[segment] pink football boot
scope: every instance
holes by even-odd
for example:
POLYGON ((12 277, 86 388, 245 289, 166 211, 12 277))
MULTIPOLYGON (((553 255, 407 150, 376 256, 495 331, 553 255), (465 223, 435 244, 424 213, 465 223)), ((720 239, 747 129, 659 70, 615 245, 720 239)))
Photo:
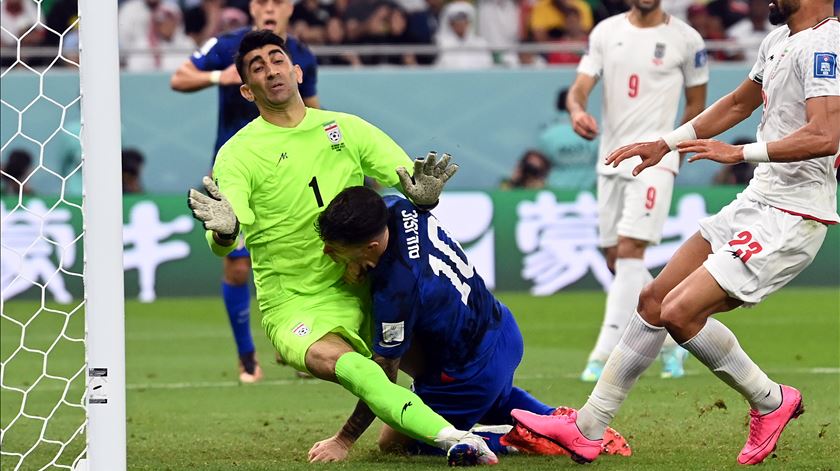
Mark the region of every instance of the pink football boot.
POLYGON ((601 453, 603 440, 590 440, 581 433, 576 424, 577 412, 572 410, 566 415, 552 415, 548 416, 535 414, 521 409, 515 409, 510 413, 516 423, 520 424, 533 434, 547 439, 555 443, 570 453, 572 459, 579 463, 587 463, 592 461, 601 453))
POLYGON ((750 410, 750 429, 747 442, 738 457, 738 463, 745 465, 753 465, 762 462, 776 447, 777 442, 783 430, 790 421, 800 416, 804 411, 801 393, 794 388, 781 384, 782 396, 782 404, 775 410, 763 415, 756 410, 750 410))

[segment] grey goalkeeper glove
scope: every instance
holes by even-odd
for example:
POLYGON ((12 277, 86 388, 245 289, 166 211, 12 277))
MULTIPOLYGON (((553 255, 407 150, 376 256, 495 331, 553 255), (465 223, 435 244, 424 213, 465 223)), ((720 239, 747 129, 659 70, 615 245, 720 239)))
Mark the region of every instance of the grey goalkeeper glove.
POLYGON ((429 208, 433 207, 438 203, 439 197, 446 182, 456 173, 459 168, 457 164, 450 164, 450 155, 445 153, 438 162, 436 152, 430 151, 425 159, 417 158, 414 162, 414 176, 410 176, 404 166, 396 169, 405 195, 414 203, 421 207, 429 208))
POLYGON ((221 193, 216 185, 210 177, 205 176, 202 181, 208 195, 191 188, 188 193, 188 205, 192 211, 193 217, 202 222, 205 229, 213 231, 223 240, 234 240, 238 237, 240 229, 239 222, 230 203, 225 196, 221 193))

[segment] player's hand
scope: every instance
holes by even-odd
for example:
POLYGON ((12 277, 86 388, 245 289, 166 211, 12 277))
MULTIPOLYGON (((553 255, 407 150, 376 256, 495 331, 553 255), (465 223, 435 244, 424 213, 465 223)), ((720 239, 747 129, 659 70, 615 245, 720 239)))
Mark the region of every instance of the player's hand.
POLYGON ((583 111, 580 111, 571 115, 573 130, 582 137, 588 140, 592 140, 598 135, 598 126, 595 118, 591 115, 583 111))
POLYGON ((220 77, 219 85, 222 86, 237 85, 241 85, 242 81, 236 68, 234 63, 223 70, 220 77))
POLYGON ((450 155, 445 153, 438 162, 436 152, 430 151, 425 159, 421 158, 415 159, 414 166, 414 175, 410 176, 404 167, 400 167, 396 170, 403 188, 404 193, 414 203, 419 206, 433 206, 437 204, 440 195, 445 184, 458 171, 458 165, 450 163, 450 155))
POLYGON ((677 147, 681 154, 690 153, 695 153, 687 161, 692 162, 705 159, 714 161, 725 164, 734 164, 744 161, 743 146, 737 146, 711 139, 698 139, 680 142, 677 147))
POLYGON ((611 153, 607 158, 605 164, 616 167, 624 160, 637 156, 641 157, 642 163, 635 167, 632 173, 635 177, 643 170, 659 163, 662 159, 670 150, 667 144, 661 139, 654 141, 636 143, 623 146, 611 153))
POLYGON ((308 453, 309 462, 333 462, 346 460, 352 444, 335 436, 315 443, 308 453))
POLYGON ((204 176, 202 182, 208 194, 208 196, 192 188, 188 191, 188 205, 192 211, 193 217, 202 222, 205 229, 216 232, 220 238, 227 240, 234 240, 239 234, 239 222, 230 203, 225 196, 221 193, 216 185, 210 177, 204 176))

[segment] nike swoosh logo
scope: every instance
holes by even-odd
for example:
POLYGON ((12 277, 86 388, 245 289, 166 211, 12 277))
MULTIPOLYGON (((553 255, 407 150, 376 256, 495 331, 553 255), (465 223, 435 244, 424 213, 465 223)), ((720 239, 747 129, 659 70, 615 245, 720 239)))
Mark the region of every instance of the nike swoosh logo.
POLYGON ((599 449, 601 448, 601 444, 594 444, 590 442, 585 442, 580 439, 581 438, 575 437, 572 444, 577 447, 594 447, 599 449))
POLYGON ((743 454, 741 455, 746 455, 751 457, 757 455, 763 451, 780 431, 783 426, 778 426, 773 433, 769 435, 767 439, 761 443, 758 447, 754 448, 752 453, 743 454))

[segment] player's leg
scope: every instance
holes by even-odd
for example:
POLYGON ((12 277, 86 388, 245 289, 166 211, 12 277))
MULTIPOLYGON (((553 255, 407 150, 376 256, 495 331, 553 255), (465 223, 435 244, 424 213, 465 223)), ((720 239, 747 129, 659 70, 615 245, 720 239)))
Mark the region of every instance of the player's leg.
MULTIPOLYGON (((618 223, 624 207, 624 183, 618 175, 598 175, 597 194, 599 225, 599 241, 606 259, 608 268, 614 274, 618 248, 618 223)), ((618 301, 613 294, 616 284, 614 280, 607 295, 607 302, 605 306, 604 317, 595 345, 588 358, 587 363, 580 376, 581 381, 592 382, 597 381, 601 374, 603 367, 621 335, 622 327, 627 322, 622 318, 618 317, 619 311, 610 309, 611 299, 618 301)))
POLYGON ((327 334, 310 346, 306 353, 306 366, 309 372, 317 378, 338 383, 369 406, 376 416, 396 430, 415 439, 448 452, 450 464, 470 464, 455 456, 465 454, 478 460, 472 463, 493 464, 498 460, 480 438, 464 430, 458 430, 423 402, 415 393, 408 389, 391 382, 378 364, 357 352, 342 338, 335 334, 327 334))
POLYGON ((240 363, 240 381, 244 383, 252 383, 260 380, 263 375, 256 358, 256 353, 250 326, 250 291, 248 283, 251 271, 250 256, 248 252, 244 247, 240 246, 228 256, 223 259, 223 269, 222 296, 237 347, 240 363))
MULTIPOLYGON (((678 250, 660 274, 642 290, 637 308, 619 342, 606 364, 603 373, 583 407, 576 413, 566 417, 554 416, 548 419, 522 411, 515 410, 512 414, 515 420, 528 428, 552 439, 571 452, 573 459, 584 462, 591 461, 600 454, 604 432, 637 380, 657 357, 667 333, 659 318, 662 301, 669 292, 699 267, 711 252, 710 244, 698 233, 687 240, 678 250)), ((713 304, 718 304, 717 300, 708 300, 713 304)))

